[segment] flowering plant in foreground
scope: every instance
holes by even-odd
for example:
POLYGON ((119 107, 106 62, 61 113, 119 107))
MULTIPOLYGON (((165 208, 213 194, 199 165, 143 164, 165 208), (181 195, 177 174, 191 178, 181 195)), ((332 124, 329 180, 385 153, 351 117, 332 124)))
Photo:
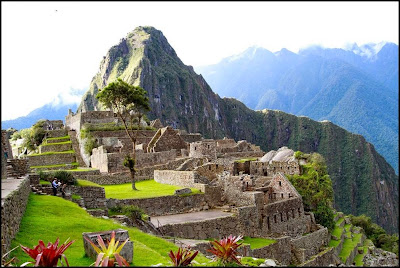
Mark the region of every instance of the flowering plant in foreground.
POLYGON ((28 264, 34 264, 35 267, 39 266, 46 267, 56 267, 59 259, 60 259, 62 263, 62 257, 64 257, 67 266, 69 266, 68 261, 64 253, 64 252, 75 240, 68 242, 69 238, 59 247, 58 246, 59 242, 59 238, 57 238, 54 244, 48 241, 47 248, 43 241, 39 239, 39 243, 35 248, 31 249, 20 244, 21 249, 36 261, 34 262, 26 262, 21 265, 21 267, 25 266, 28 264))
POLYGON ((182 249, 181 246, 175 254, 172 250, 170 250, 169 255, 170 258, 173 265, 174 266, 186 266, 190 265, 191 261, 197 256, 198 252, 199 251, 195 251, 194 254, 190 249, 190 247, 182 249))
POLYGON ((243 244, 238 242, 241 238, 242 240, 242 236, 238 236, 238 237, 230 235, 229 236, 220 240, 221 241, 215 240, 210 242, 212 247, 208 251, 215 255, 218 259, 219 262, 224 266, 228 264, 233 262, 238 264, 240 265, 241 263, 237 256, 238 255, 237 248, 243 244))
POLYGON ((97 240, 100 248, 96 245, 88 238, 84 237, 92 246, 98 254, 97 258, 94 264, 96 266, 100 266, 113 267, 116 260, 119 266, 124 266, 128 267, 129 263, 119 254, 125 244, 128 242, 129 238, 127 238, 118 248, 119 241, 115 241, 115 231, 112 231, 111 235, 111 239, 109 242, 107 247, 99 234, 97 240))

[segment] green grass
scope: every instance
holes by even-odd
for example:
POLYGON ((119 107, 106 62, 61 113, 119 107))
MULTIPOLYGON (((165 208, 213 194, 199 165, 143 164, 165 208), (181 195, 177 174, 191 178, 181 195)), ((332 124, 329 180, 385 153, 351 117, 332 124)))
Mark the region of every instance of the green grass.
POLYGON ((250 248, 252 249, 256 249, 261 248, 267 246, 276 242, 276 240, 264 238, 254 238, 246 236, 239 242, 242 242, 246 244, 250 244, 250 248))
POLYGON ((366 255, 368 251, 368 247, 367 246, 364 246, 359 248, 359 249, 361 248, 363 249, 363 253, 361 254, 357 254, 354 259, 355 265, 358 266, 362 266, 364 265, 363 260, 364 256, 366 255))
POLYGON ((77 179, 77 186, 83 186, 83 187, 87 186, 91 186, 102 187, 102 186, 96 183, 86 180, 81 179, 77 179))
POLYGON ((339 240, 341 236, 344 229, 340 227, 339 227, 337 224, 332 232, 332 235, 336 236, 339 240))
POLYGON ((265 260, 265 259, 260 258, 246 257, 242 257, 241 259, 241 263, 245 266, 258 266, 266 261, 265 260))
POLYGON ((243 158, 245 159, 236 160, 235 162, 243 163, 247 161, 255 161, 259 158, 243 158))
POLYGON ((83 198, 81 196, 76 194, 72 194, 71 196, 72 200, 79 200, 83 198))
POLYGON ((340 218, 335 224, 337 226, 339 226, 344 220, 344 218, 340 218))
POLYGON ((55 152, 46 152, 38 154, 31 154, 27 156, 38 156, 47 155, 62 154, 66 154, 75 153, 75 151, 73 150, 67 150, 69 151, 55 152))
POLYGON ((70 139, 70 136, 68 135, 66 136, 60 137, 56 137, 48 138, 45 140, 50 140, 65 139, 70 139))
MULTIPOLYGON (((136 228, 122 226, 108 219, 96 218, 91 216, 76 204, 58 197, 50 196, 45 196, 30 194, 27 209, 21 222, 20 229, 14 240, 12 242, 11 249, 21 244, 32 248, 37 245, 39 240, 43 240, 46 245, 49 242, 55 242, 56 238, 60 237, 60 243, 63 243, 68 237, 72 240, 77 240, 64 252, 67 258, 70 266, 88 266, 95 261, 89 258, 84 255, 84 251, 82 235, 83 232, 93 232, 109 230, 120 228, 128 230, 130 237, 134 244, 133 266, 148 266, 160 263, 170 266, 170 261, 168 255, 169 250, 176 251, 178 248, 174 244, 160 238, 142 232, 136 228)), ((10 253, 15 256, 19 259, 17 266, 27 261, 32 261, 28 255, 19 248, 10 253)), ((196 257, 196 261, 200 263, 208 262, 208 259, 200 254, 196 257)))
POLYGON ((48 181, 40 179, 39 184, 44 185, 49 185, 52 184, 48 181))
MULTIPOLYGON (((182 186, 176 186, 158 183, 153 180, 147 180, 143 181, 140 181, 135 184, 138 191, 132 190, 132 184, 130 183, 115 185, 101 185, 105 190, 106 198, 123 199, 136 199, 156 197, 174 195, 174 191, 178 189, 182 189, 182 186)), ((191 188, 194 195, 200 193, 200 189, 191 188)))
POLYGON ((351 231, 350 230, 351 224, 346 224, 345 223, 344 228, 346 231, 347 232, 351 231))
POLYGON ((351 251, 356 247, 361 238, 362 234, 354 234, 353 238, 352 239, 348 238, 344 240, 342 251, 339 254, 339 256, 344 264, 350 255, 351 251))
POLYGON ((328 245, 330 247, 336 247, 340 244, 341 240, 337 240, 331 239, 328 245))
POLYGON ((69 144, 73 143, 70 141, 66 141, 64 142, 50 143, 42 143, 41 146, 45 146, 56 145, 69 144))

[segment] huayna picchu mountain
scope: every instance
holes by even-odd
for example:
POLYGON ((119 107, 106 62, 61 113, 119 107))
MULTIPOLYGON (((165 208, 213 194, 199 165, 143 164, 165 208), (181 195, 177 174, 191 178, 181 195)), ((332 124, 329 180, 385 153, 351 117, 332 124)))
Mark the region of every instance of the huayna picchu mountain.
POLYGON ((276 150, 283 146, 306 152, 317 152, 325 156, 335 192, 335 208, 347 214, 359 215, 366 214, 390 233, 398 232, 398 178, 393 169, 362 136, 351 133, 328 121, 318 122, 305 117, 299 117, 276 110, 253 111, 237 100, 229 98, 221 98, 213 92, 201 75, 197 75, 191 66, 184 65, 160 30, 150 27, 138 27, 110 49, 101 62, 99 71, 92 80, 89 91, 84 95, 77 112, 103 109, 95 98, 97 91, 119 77, 129 83, 143 87, 148 93, 152 110, 147 116, 151 119, 159 118, 163 124, 193 132, 199 132, 208 138, 223 138, 224 136, 238 140, 244 139, 259 146, 265 151, 276 150))

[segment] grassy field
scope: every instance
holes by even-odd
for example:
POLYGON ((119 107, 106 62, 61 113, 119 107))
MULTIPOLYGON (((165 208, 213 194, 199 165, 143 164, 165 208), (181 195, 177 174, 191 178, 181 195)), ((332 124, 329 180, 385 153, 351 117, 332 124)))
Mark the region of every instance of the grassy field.
MULTIPOLYGON (((173 244, 167 241, 151 235, 142 232, 135 228, 126 227, 109 220, 93 217, 75 203, 53 196, 43 196, 31 194, 29 198, 29 202, 24 216, 21 222, 20 230, 12 243, 11 249, 21 244, 32 248, 37 245, 39 240, 43 240, 46 245, 49 242, 54 243, 58 236, 62 244, 68 237, 72 240, 76 240, 65 252, 69 262, 70 266, 88 266, 95 261, 85 256, 84 252, 82 236, 82 232, 92 232, 116 229, 121 228, 128 230, 131 239, 134 243, 134 257, 132 266, 148 266, 161 263, 165 266, 171 266, 168 255, 169 250, 177 251, 177 247, 173 244)), ((19 248, 11 253, 15 256, 19 259, 18 266, 27 261, 31 261, 30 257, 19 248)), ((199 263, 207 263, 209 260, 202 255, 198 255, 195 260, 199 263)))
POLYGON ((264 238, 253 238, 246 236, 240 241, 247 244, 250 244, 250 248, 252 249, 256 249, 261 248, 267 246, 276 242, 276 240, 264 238))
MULTIPOLYGON (((173 195, 175 190, 185 188, 181 186, 176 186, 158 183, 153 180, 146 180, 144 181, 140 181, 135 184, 138 191, 132 190, 132 184, 130 183, 115 185, 101 185, 105 190, 106 198, 123 199, 136 199, 156 197, 164 196, 173 195)), ((200 190, 194 188, 190 188, 194 194, 200 193, 200 190)))

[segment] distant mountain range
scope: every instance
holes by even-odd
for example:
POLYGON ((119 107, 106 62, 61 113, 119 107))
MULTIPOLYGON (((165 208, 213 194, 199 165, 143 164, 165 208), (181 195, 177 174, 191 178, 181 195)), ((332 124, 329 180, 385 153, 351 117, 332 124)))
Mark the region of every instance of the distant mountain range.
POLYGON ((399 90, 398 63, 398 45, 391 43, 382 43, 364 45, 360 47, 355 44, 346 49, 326 48, 315 46, 300 50, 298 54, 292 52, 286 49, 273 53, 263 48, 252 47, 240 54, 226 58, 214 65, 195 67, 196 71, 202 75, 214 91, 221 96, 237 98, 252 109, 276 109, 297 115, 304 115, 316 120, 329 120, 350 131, 362 135, 375 146, 378 152, 383 155, 398 173, 399 152, 398 147, 399 118, 398 113, 399 90))
MULTIPOLYGON (((356 135, 330 122, 319 122, 303 116, 296 116, 281 111, 273 110, 253 111, 234 98, 220 98, 211 88, 202 76, 195 73, 193 67, 184 65, 162 32, 152 27, 138 27, 110 49, 102 60, 98 71, 93 77, 89 89, 83 96, 77 112, 99 110, 103 108, 95 97, 98 91, 118 77, 129 83, 143 87, 148 93, 151 109, 147 116, 152 120, 159 118, 164 126, 168 125, 194 133, 199 132, 206 138, 232 138, 238 141, 244 139, 259 146, 266 152, 286 146, 296 151, 317 152, 325 157, 335 193, 335 208, 347 214, 359 215, 366 214, 390 232, 398 232, 398 178, 393 169, 385 160, 361 135, 356 135)), ((294 78, 288 78, 287 88, 302 89, 303 93, 293 93, 297 98, 310 99, 319 93, 323 95, 315 99, 320 114, 323 109, 317 99, 332 99, 335 107, 337 103, 334 89, 341 94, 352 94, 357 100, 361 90, 356 87, 348 93, 344 93, 338 80, 331 77, 331 73, 336 73, 338 78, 342 72, 346 74, 350 71, 349 81, 358 76, 359 69, 339 60, 330 60, 316 55, 312 57, 319 61, 320 68, 314 68, 313 62, 283 49, 279 56, 267 51, 257 49, 248 51, 241 64, 232 65, 226 62, 226 71, 230 71, 229 77, 224 81, 228 84, 226 88, 230 91, 235 81, 246 74, 250 76, 247 82, 233 89, 248 94, 243 94, 256 106, 265 91, 255 92, 256 84, 262 85, 271 78, 271 82, 267 89, 277 89, 271 86, 279 83, 279 78, 274 79, 275 67, 264 67, 263 62, 268 59, 281 62, 275 66, 283 72, 296 60, 305 67, 292 70, 301 73, 294 78), (327 93, 315 91, 314 84, 332 88, 327 93), (246 65, 249 58, 258 68, 250 68, 252 64, 246 65), (320 82, 320 77, 331 80, 320 82), (336 65, 343 66, 337 70, 336 65), (308 87, 306 82, 312 82, 308 87)), ((377 107, 391 111, 393 104, 387 99, 388 107, 373 106, 373 113, 377 107)), ((369 85, 365 90, 380 102, 369 85)), ((282 103, 282 109, 286 105, 295 107, 297 100, 293 99, 293 103, 282 103)), ((236 63, 242 60, 238 58, 230 62, 236 63)), ((360 100, 356 105, 364 105, 360 100)), ((372 77, 369 81, 377 82, 372 77)), ((325 104, 333 105, 326 100, 325 104)))
POLYGON ((77 104, 62 104, 54 106, 52 103, 48 103, 34 110, 27 115, 11 120, 6 120, 1 122, 1 129, 5 130, 12 127, 18 130, 24 129, 25 128, 29 128, 40 119, 57 120, 63 120, 65 123, 65 117, 68 113, 68 108, 75 112, 78 106, 77 104))

